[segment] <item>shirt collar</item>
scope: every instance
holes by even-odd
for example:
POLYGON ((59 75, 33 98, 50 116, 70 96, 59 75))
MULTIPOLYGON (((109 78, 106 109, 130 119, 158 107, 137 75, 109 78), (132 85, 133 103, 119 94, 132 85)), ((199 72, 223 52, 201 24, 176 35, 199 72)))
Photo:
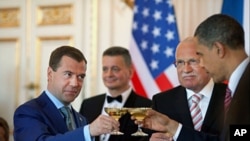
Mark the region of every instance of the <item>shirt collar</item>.
MULTIPOLYGON (((57 108, 58 109, 59 109, 65 105, 59 101, 54 95, 47 90, 45 90, 46 95, 47 95, 52 102, 57 108)), ((69 105, 67 106, 70 107, 71 110, 71 105, 69 105)))
MULTIPOLYGON (((204 95, 202 96, 210 98, 212 94, 212 93, 211 89, 212 90, 214 86, 214 82, 211 78, 210 80, 200 92, 197 93, 204 95)), ((191 98, 194 93, 195 95, 195 92, 190 89, 186 89, 187 95, 187 99, 190 99, 191 98)))
MULTIPOLYGON (((129 87, 126 91, 122 92, 121 97, 122 95, 122 104, 124 105, 125 102, 129 96, 132 90, 132 87, 129 87)), ((109 92, 105 93, 109 96, 112 96, 109 92)))
POLYGON ((243 59, 245 60, 241 62, 233 72, 231 76, 230 77, 228 84, 228 86, 230 89, 232 93, 231 92, 232 96, 233 96, 239 81, 246 68, 250 61, 250 57, 245 58, 247 59, 243 59))

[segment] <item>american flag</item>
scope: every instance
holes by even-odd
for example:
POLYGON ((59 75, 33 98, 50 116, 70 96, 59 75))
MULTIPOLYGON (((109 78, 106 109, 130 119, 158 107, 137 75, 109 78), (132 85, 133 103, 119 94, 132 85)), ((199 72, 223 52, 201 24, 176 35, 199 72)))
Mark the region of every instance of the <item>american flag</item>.
POLYGON ((165 90, 170 89, 179 84, 176 69, 173 64, 175 57, 175 51, 176 47, 179 42, 179 38, 174 10, 174 8, 171 0, 136 0, 134 6, 134 17, 132 27, 132 39, 130 47, 131 54, 135 71, 132 81, 133 86, 136 92, 140 93, 143 96, 147 97, 151 99, 153 95, 161 91, 165 90))

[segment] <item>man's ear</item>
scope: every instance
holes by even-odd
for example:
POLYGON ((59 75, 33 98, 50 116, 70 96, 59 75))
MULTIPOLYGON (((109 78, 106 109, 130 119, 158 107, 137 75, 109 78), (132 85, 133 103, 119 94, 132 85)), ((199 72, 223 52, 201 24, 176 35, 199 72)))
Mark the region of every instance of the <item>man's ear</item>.
POLYGON ((215 42, 214 45, 217 53, 220 58, 221 56, 221 58, 225 56, 226 51, 226 47, 221 43, 219 42, 215 42))
POLYGON ((49 79, 51 77, 52 71, 53 71, 51 67, 48 67, 47 72, 47 78, 49 79))

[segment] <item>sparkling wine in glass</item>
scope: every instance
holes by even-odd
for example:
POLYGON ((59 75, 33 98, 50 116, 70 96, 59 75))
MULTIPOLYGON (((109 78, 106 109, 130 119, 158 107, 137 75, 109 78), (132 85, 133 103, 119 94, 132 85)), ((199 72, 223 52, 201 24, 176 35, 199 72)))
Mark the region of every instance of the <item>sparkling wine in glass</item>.
MULTIPOLYGON (((117 108, 109 107, 105 107, 104 109, 107 114, 112 117, 116 120, 119 121, 119 119, 122 118, 120 117, 124 115, 128 112, 127 108, 117 108)), ((112 135, 121 135, 125 134, 119 131, 115 130, 110 133, 112 135)))
MULTIPOLYGON (((139 121, 141 123, 144 119, 146 115, 146 111, 149 109, 152 109, 148 107, 139 107, 137 108, 129 108, 128 111, 131 115, 135 117, 137 121, 139 121)), ((130 135, 135 136, 148 136, 148 134, 143 132, 141 128, 142 125, 141 124, 138 124, 138 130, 134 133, 130 135)))

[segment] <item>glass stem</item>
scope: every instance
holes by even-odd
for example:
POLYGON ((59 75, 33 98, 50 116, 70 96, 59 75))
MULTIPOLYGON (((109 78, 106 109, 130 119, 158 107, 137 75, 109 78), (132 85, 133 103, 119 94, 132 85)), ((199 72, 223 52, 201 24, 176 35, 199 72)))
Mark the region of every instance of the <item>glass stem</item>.
POLYGON ((142 124, 139 124, 138 127, 138 131, 141 132, 142 132, 142 128, 141 130, 142 124))

